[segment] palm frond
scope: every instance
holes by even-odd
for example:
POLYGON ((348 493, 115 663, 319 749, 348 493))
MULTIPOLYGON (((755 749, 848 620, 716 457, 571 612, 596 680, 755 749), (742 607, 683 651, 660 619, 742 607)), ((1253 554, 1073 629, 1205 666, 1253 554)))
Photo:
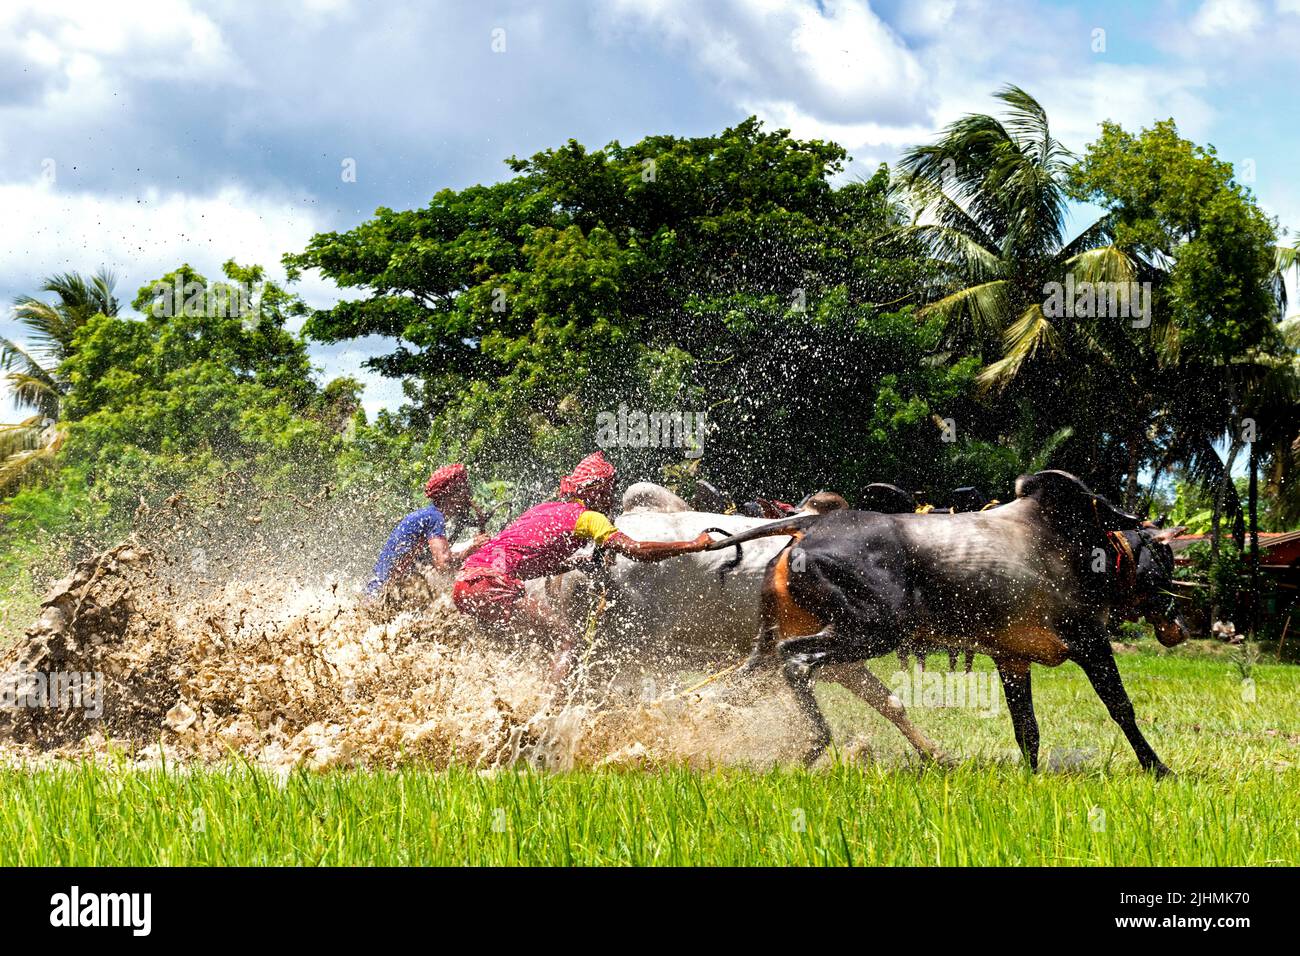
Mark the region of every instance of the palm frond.
POLYGON ((1031 473, 1041 471, 1049 467, 1053 456, 1060 448, 1066 442, 1075 434, 1072 426, 1065 426, 1052 433, 1030 462, 1026 470, 1031 473))
POLYGON ((46 417, 57 418, 63 390, 53 374, 22 347, 9 339, 0 337, 0 369, 9 370, 6 379, 10 387, 15 403, 18 407, 37 411, 46 417))
POLYGON ((1113 244, 1114 224, 1112 216, 1108 215, 1100 218, 1085 229, 1077 236, 1062 247, 1057 257, 1059 261, 1066 261, 1083 252, 1102 246, 1113 244))
POLYGON ((1276 272, 1284 273, 1292 269, 1300 268, 1300 246, 1290 247, 1278 245, 1274 248, 1275 260, 1274 267, 1276 272))
POLYGON ((14 404, 19 408, 37 412, 44 419, 55 420, 59 415, 62 399, 62 390, 40 376, 11 371, 6 377, 14 404))
POLYGON ((1004 353, 1002 357, 984 368, 976 378, 980 386, 987 389, 1003 389, 1016 378, 1025 362, 1043 348, 1054 350, 1060 346, 1059 333, 1044 312, 1041 303, 1033 303, 1024 310, 1016 321, 1007 327, 1004 333, 1004 353))
POLYGON ((48 427, 48 420, 38 414, 16 423, 0 423, 0 459, 22 451, 31 450, 42 446, 44 442, 42 437, 48 427))
POLYGON ((1300 246, 1288 247, 1279 245, 1274 247, 1274 269, 1272 277, 1272 291, 1279 315, 1285 319, 1288 305, 1287 298, 1285 276, 1288 271, 1295 270, 1300 279, 1300 246))
POLYGON ((46 278, 41 289, 58 297, 58 303, 51 303, 29 295, 19 296, 14 301, 14 318, 27 330, 26 338, 37 352, 49 357, 55 364, 67 356, 76 332, 96 314, 114 315, 118 314, 119 304, 113 294, 116 278, 110 271, 101 268, 90 280, 75 272, 57 274, 46 278))
POLYGON ((1137 280, 1137 265, 1130 256, 1114 244, 1091 248, 1073 255, 1064 261, 1065 268, 1074 275, 1076 282, 1086 282, 1094 284, 1107 283, 1131 283, 1137 280))
POLYGON ((935 316, 939 318, 951 338, 966 330, 980 337, 1001 332, 1008 320, 1010 309, 1010 293, 1009 282, 1003 278, 974 285, 950 294, 939 300, 923 307, 920 313, 924 316, 935 316))
POLYGON ((1038 101, 1021 87, 1012 84, 1004 87, 993 95, 1008 105, 1007 117, 1004 124, 1033 164, 1048 169, 1054 173, 1063 174, 1075 158, 1074 154, 1052 136, 1046 111, 1038 101))
POLYGON ((13 317, 26 331, 25 338, 31 343, 34 351, 48 356, 61 355, 66 343, 70 342, 75 329, 69 314, 55 306, 30 296, 20 296, 14 300, 13 317))
POLYGON ((955 269, 957 273, 973 282, 978 282, 1003 275, 1003 265, 996 252, 984 243, 975 223, 970 230, 935 223, 902 227, 894 233, 899 239, 916 241, 934 258, 955 269))
POLYGON ((66 432, 56 426, 46 424, 46 420, 37 415, 18 423, 0 425, 0 498, 5 498, 45 477, 55 468, 58 454, 66 439, 66 432))

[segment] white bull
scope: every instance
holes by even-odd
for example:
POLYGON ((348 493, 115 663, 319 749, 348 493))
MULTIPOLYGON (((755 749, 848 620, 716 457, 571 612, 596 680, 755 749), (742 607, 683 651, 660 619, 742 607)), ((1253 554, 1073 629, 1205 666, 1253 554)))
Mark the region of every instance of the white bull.
MULTIPOLYGON (((735 550, 684 555, 656 563, 637 562, 618 555, 604 575, 606 602, 600 621, 601 633, 611 639, 632 643, 658 654, 701 655, 713 659, 744 656, 750 650, 759 627, 760 591, 767 565, 791 540, 784 535, 747 542, 737 562, 735 550)), ((770 519, 690 511, 682 499, 658 485, 642 481, 629 487, 623 498, 624 513, 614 522, 619 530, 639 541, 676 541, 693 539, 706 529, 717 528, 733 534, 770 523, 770 519)), ((568 574, 526 582, 527 596, 548 606, 580 628, 590 610, 588 579, 584 573, 568 574)))
MULTIPOLYGON (((759 626, 759 596, 768 563, 791 541, 787 536, 775 536, 755 541, 762 547, 744 547, 737 563, 734 550, 686 555, 656 563, 637 562, 619 556, 608 572, 609 627, 631 639, 647 641, 664 648, 705 652, 710 657, 743 655, 749 651, 759 626)), ((616 527, 638 541, 690 540, 711 527, 733 534, 770 523, 768 519, 687 511, 675 513, 628 513, 617 518, 616 527)))
POLYGON ((624 493, 622 500, 622 511, 625 513, 637 511, 666 512, 683 512, 691 510, 689 505, 681 498, 665 487, 649 482, 637 482, 629 486, 624 493))

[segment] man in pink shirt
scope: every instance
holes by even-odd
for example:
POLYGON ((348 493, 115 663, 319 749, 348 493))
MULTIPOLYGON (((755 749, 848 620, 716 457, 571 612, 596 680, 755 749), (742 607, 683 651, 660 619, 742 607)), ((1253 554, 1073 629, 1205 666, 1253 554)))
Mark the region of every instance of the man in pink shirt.
MULTIPOLYGON (((637 561, 658 561, 677 555, 701 551, 712 542, 707 532, 688 542, 639 542, 618 531, 606 515, 614 503, 615 470, 600 451, 587 456, 560 484, 558 500, 545 502, 528 510, 470 556, 454 582, 452 594, 455 605, 462 612, 488 624, 537 624, 544 630, 554 631, 558 624, 543 609, 523 601, 525 580, 571 571, 570 558, 590 541, 637 561)), ((567 635, 566 649, 573 637, 567 635)))

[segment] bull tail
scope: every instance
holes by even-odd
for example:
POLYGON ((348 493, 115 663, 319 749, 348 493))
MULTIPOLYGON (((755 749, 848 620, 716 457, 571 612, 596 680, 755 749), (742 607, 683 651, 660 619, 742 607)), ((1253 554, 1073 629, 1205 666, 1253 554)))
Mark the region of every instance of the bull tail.
MULTIPOLYGON (((748 541, 771 536, 782 535, 793 536, 797 541, 803 537, 807 529, 823 517, 819 515, 808 515, 801 517, 775 522, 732 535, 708 545, 705 551, 715 551, 729 547, 738 546, 748 541)), ((721 529, 708 529, 715 532, 721 529)))

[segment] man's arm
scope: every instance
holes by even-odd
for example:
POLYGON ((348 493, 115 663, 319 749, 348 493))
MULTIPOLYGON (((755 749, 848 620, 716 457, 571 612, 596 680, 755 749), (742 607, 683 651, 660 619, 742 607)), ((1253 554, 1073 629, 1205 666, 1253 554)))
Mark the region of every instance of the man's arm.
POLYGON ((431 536, 428 540, 428 544, 432 562, 436 570, 444 571, 451 567, 459 567, 472 554, 484 545, 487 541, 491 540, 491 536, 487 534, 479 534, 474 537, 468 547, 458 552, 453 551, 447 539, 441 536, 431 536))
POLYGON ((454 559, 448 542, 445 537, 436 535, 428 537, 428 546, 433 566, 438 571, 446 571, 453 563, 454 559))
POLYGON ((592 540, 598 545, 636 561, 655 562, 678 555, 702 551, 712 543, 712 539, 706 531, 691 541, 665 542, 638 541, 617 530, 607 517, 598 512, 586 511, 579 518, 574 530, 578 537, 592 540))
POLYGON ((617 532, 604 540, 603 547, 636 561, 647 562, 655 562, 679 555, 702 551, 712 543, 712 538, 707 532, 703 532, 695 539, 688 541, 667 542, 637 541, 621 532, 617 532))

